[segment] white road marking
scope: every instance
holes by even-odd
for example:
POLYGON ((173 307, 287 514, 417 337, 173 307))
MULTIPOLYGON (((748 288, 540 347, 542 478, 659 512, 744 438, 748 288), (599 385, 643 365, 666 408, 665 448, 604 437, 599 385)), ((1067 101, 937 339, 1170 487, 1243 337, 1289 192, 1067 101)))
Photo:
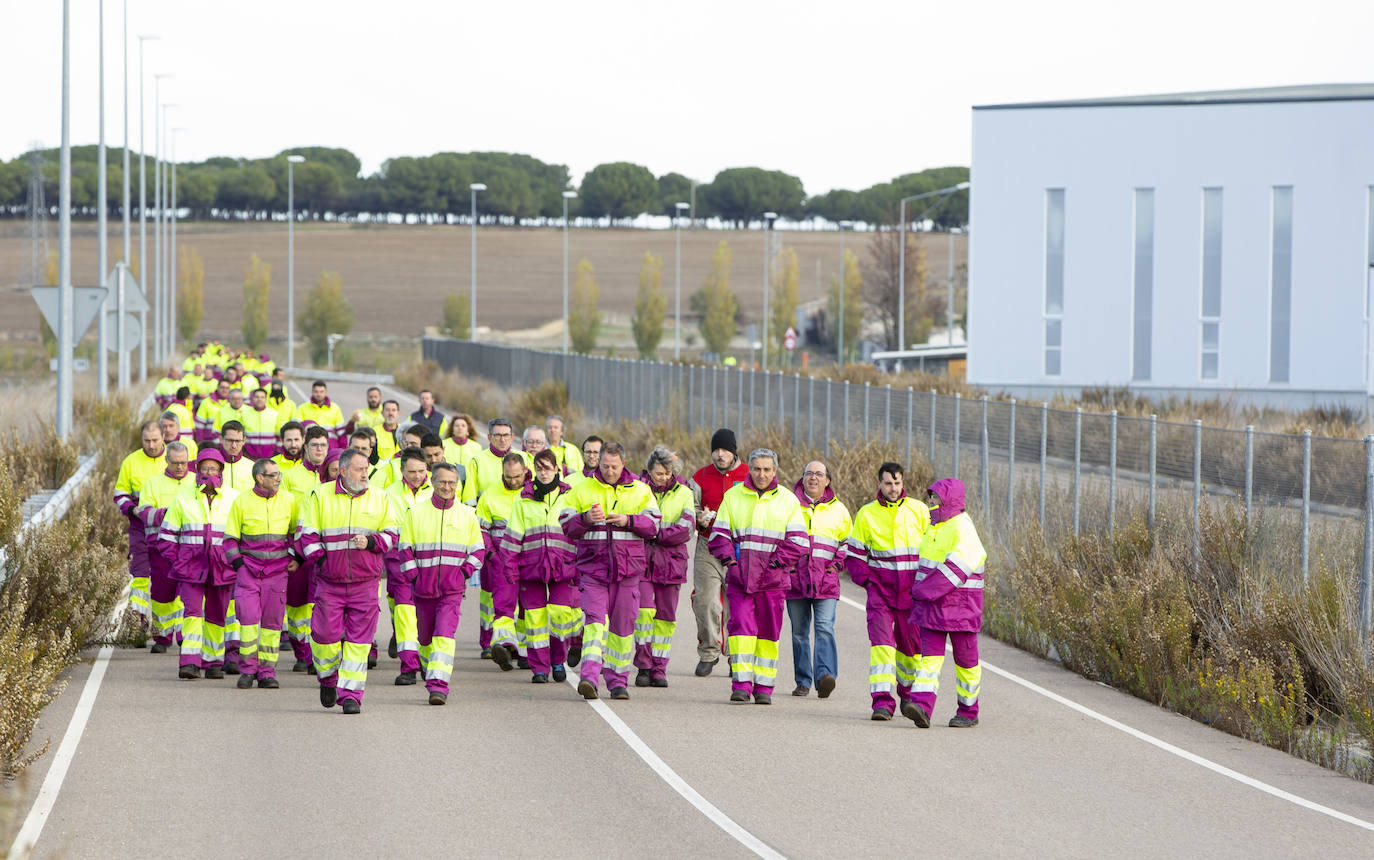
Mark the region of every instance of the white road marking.
MULTIPOLYGON (((983 661, 981 666, 991 672, 1068 708, 1157 748, 1245 785, 1299 806, 1373 832, 1374 823, 1347 814, 1291 793, 1202 757, 1127 725, 998 667, 983 661)), ((863 604, 842 595, 840 601, 861 611, 866 610, 863 604)))
MULTIPOLYGON (((7 856, 14 857, 28 856, 36 843, 53 808, 88 721, 114 649, 106 644, 98 653, 91 672, 86 681, 67 730, 58 748, 38 794, 7 856)), ((116 626, 128 602, 128 586, 112 614, 111 619, 116 626)))
MULTIPOLYGON (((785 856, 775 850, 741 826, 693 788, 665 762, 601 699, 587 701, 592 708, 659 777, 700 812, 743 846, 760 857, 780 860, 785 856)), ((575 690, 577 683, 571 674, 566 683, 575 690)))

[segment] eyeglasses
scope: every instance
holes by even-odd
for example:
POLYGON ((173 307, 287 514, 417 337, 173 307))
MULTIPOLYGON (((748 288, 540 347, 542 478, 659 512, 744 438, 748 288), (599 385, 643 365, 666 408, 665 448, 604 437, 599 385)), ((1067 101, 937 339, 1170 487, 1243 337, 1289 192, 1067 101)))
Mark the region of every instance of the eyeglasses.
POLYGON ((278 470, 277 472, 263 473, 262 477, 271 479, 274 478, 279 479, 282 477, 282 473, 278 470))
POLYGON ((803 472, 803 478, 824 478, 828 477, 825 472, 815 471, 807 471, 803 472))
POLYGON ((510 438, 514 433, 508 432, 502 433, 494 432, 489 434, 489 438, 510 438))
POLYGON ((459 483, 455 480, 437 480, 432 483, 437 487, 457 487, 459 483))

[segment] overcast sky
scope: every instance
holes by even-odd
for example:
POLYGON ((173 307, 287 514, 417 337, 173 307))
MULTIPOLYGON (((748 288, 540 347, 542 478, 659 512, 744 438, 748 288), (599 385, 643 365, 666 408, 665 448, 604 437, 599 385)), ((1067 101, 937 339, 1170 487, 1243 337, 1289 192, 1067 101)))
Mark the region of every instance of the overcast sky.
MULTIPOLYGON (((131 147, 138 149, 138 33, 161 36, 145 48, 148 151, 153 149, 153 72, 170 72, 161 100, 174 103, 168 125, 185 127, 176 149, 180 161, 217 155, 267 156, 293 145, 348 147, 371 174, 389 156, 477 150, 518 151, 570 167, 574 182, 599 162, 625 160, 707 181, 725 167, 755 165, 798 174, 811 194, 838 187, 859 189, 907 172, 970 161, 971 105, 1224 88, 1374 80, 1374 4, 1365 0, 1309 0, 1305 3, 1201 0, 994 2, 768 2, 700 0, 693 2, 467 2, 251 0, 128 0, 131 147)), ((55 147, 60 141, 61 3, 57 0, 0 0, 5 47, 0 53, 0 158, 14 158, 36 141, 55 147)), ((97 0, 72 0, 72 144, 97 141, 97 0)), ((123 141, 121 0, 105 0, 107 143, 123 141)))

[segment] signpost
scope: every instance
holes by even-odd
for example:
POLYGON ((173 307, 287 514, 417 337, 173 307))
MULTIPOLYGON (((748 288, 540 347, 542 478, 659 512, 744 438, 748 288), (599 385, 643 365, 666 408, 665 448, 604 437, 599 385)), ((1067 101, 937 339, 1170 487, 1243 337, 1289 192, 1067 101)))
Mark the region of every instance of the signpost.
MULTIPOLYGON (((74 325, 72 338, 74 343, 82 338, 104 303, 108 292, 107 288, 102 286, 72 286, 72 310, 74 325)), ((30 289, 44 318, 55 332, 59 329, 59 286, 34 286, 30 289)))

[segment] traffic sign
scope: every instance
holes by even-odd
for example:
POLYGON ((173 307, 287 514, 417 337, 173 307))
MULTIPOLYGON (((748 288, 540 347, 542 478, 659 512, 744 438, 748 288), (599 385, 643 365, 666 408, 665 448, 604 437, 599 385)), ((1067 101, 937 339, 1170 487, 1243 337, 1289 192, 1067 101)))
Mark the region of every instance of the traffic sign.
POLYGON ((126 267, 117 265, 110 273, 105 282, 105 286, 110 290, 106 303, 106 312, 111 313, 118 312, 118 277, 122 274, 124 278, 124 312, 129 313, 149 312, 151 308, 138 281, 126 267))
MULTIPOLYGON (((73 334, 74 341, 80 341, 95 318, 108 292, 107 288, 96 286, 72 286, 72 292, 74 329, 73 334)), ((59 332, 59 286, 33 286, 31 291, 45 319, 54 332, 59 332)))
MULTIPOLYGON (((124 319, 125 352, 129 354, 140 347, 143 334, 143 327, 137 314, 130 312, 125 312, 124 319)), ((108 337, 107 349, 111 352, 118 352, 118 332, 116 328, 108 337)))
POLYGON ((795 351, 797 344, 797 334, 794 328, 789 326, 786 331, 784 337, 784 346, 789 351, 795 351))

